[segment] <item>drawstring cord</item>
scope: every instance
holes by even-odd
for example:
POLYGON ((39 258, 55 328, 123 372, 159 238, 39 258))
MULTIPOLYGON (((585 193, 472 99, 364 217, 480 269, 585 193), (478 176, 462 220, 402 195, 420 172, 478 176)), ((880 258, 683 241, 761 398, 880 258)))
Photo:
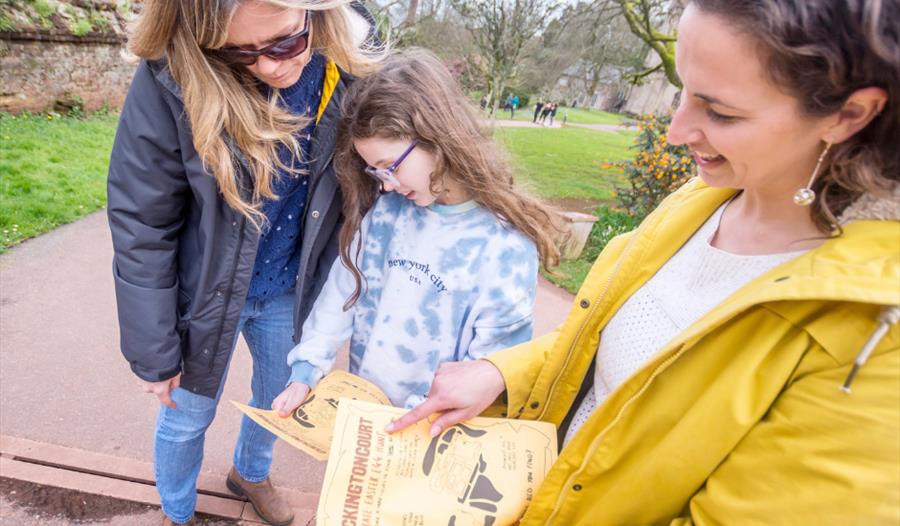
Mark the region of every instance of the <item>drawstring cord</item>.
POLYGON ((887 333, 891 326, 900 322, 900 306, 890 306, 884 308, 878 316, 878 320, 879 324, 871 335, 855 358, 853 366, 844 383, 840 390, 848 394, 851 393, 850 385, 860 369, 866 362, 874 349, 880 341, 887 333))

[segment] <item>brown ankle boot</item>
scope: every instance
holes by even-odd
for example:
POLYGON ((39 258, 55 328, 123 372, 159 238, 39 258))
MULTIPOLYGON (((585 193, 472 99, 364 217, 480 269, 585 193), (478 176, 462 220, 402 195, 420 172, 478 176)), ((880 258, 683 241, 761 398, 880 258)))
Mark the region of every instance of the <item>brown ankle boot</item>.
POLYGON ((233 466, 227 476, 226 483, 228 489, 237 495, 248 499, 256 512, 264 521, 275 526, 288 526, 293 520, 293 511, 275 489, 272 485, 269 478, 257 483, 252 483, 244 480, 237 472, 233 466))
POLYGON ((164 514, 163 515, 162 526, 195 526, 196 523, 193 517, 188 522, 184 523, 175 523, 174 521, 164 514))

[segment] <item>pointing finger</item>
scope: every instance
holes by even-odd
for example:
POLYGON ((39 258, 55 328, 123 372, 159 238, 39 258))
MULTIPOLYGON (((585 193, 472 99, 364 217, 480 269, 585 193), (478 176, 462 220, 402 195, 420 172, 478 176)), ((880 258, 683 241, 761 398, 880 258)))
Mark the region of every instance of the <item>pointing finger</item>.
POLYGON ((426 418, 432 414, 441 411, 440 403, 433 399, 429 398, 398 419, 390 423, 385 427, 385 431, 389 433, 393 433, 404 429, 426 418))
POLYGON ((469 419, 466 409, 458 409, 446 412, 437 418, 432 424, 430 430, 430 436, 433 438, 437 436, 446 429, 456 424, 469 419))

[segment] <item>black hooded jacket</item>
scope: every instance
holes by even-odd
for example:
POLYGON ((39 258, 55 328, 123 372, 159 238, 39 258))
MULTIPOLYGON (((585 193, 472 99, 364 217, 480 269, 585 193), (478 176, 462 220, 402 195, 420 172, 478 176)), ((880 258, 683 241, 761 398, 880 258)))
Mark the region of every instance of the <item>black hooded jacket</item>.
MULTIPOLYGON (((136 375, 147 381, 162 381, 182 372, 181 387, 203 396, 214 397, 227 368, 255 262, 259 235, 255 226, 223 201, 214 178, 204 168, 194 147, 179 88, 170 74, 165 61, 143 61, 139 64, 123 108, 111 157, 108 179, 108 216, 114 249, 113 267, 122 352, 136 375)), ((300 329, 325 280, 337 252, 337 234, 341 217, 341 198, 332 162, 341 102, 347 87, 343 77, 337 84, 314 131, 311 149, 310 190, 302 225, 301 252, 294 317, 295 341, 299 341, 300 329)), ((241 175, 248 181, 247 166, 241 165, 241 175)))

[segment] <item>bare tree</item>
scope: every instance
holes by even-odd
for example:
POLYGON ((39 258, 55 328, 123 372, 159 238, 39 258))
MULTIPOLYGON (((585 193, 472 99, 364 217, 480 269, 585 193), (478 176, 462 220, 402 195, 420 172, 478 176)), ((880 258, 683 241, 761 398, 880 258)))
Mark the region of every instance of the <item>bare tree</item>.
POLYGON ((364 3, 376 20, 382 38, 396 47, 405 47, 415 40, 417 29, 419 5, 419 0, 370 0, 364 3))
POLYGON ((479 54, 481 69, 487 83, 489 93, 488 97, 495 116, 504 90, 517 74, 527 42, 539 35, 558 5, 555 0, 450 0, 451 5, 462 15, 463 22, 471 34, 473 43, 479 54))
POLYGON ((575 77, 569 86, 578 92, 585 92, 591 101, 602 84, 619 84, 624 82, 624 76, 636 73, 642 68, 648 49, 644 42, 633 35, 615 0, 602 0, 567 5, 557 19, 551 21, 543 33, 539 43, 530 47, 527 59, 529 65, 526 80, 528 87, 535 91, 542 91, 553 87, 563 75, 568 72, 575 77))
POLYGON ((410 28, 415 26, 417 18, 417 12, 419 4, 419 0, 410 0, 405 20, 403 25, 410 28))
POLYGON ((633 34, 645 42, 659 57, 660 63, 635 74, 629 79, 634 83, 639 83, 653 72, 662 70, 670 83, 679 88, 683 87, 675 69, 675 46, 677 35, 674 22, 682 9, 681 4, 674 0, 614 0, 619 7, 633 34))
POLYGON ((470 38, 458 13, 450 8, 445 0, 369 0, 364 3, 378 22, 380 31, 384 39, 396 50, 411 46, 426 47, 445 59, 460 59, 472 53, 473 48, 469 42, 470 38))
POLYGON ((633 76, 642 66, 646 53, 646 48, 641 41, 628 31, 628 27, 620 14, 616 13, 608 18, 604 24, 592 24, 587 33, 587 43, 581 56, 585 74, 586 84, 586 90, 589 100, 593 99, 602 81, 610 81, 609 72, 612 68, 621 77, 627 78, 633 76))

